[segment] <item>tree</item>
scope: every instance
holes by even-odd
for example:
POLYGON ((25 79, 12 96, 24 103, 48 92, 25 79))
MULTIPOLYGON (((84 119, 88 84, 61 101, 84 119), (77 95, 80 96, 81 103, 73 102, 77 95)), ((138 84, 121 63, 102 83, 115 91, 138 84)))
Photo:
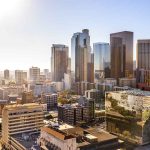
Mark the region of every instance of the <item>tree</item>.
POLYGON ((123 134, 125 137, 131 137, 131 133, 129 131, 125 130, 124 129, 123 134))

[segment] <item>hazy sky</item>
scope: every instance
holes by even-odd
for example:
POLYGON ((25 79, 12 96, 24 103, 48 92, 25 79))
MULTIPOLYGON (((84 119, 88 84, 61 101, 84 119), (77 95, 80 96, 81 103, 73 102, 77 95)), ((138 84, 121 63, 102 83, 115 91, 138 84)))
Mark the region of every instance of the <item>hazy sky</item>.
POLYGON ((32 66, 37 66, 41 68, 50 68, 50 50, 52 43, 65 44, 70 46, 71 35, 75 32, 81 31, 84 28, 89 28, 91 37, 91 47, 93 42, 109 42, 109 34, 115 32, 126 30, 133 31, 134 33, 134 38, 135 44, 137 39, 150 38, 150 0, 0 0, 0 71, 6 68, 11 69, 27 69, 32 66))

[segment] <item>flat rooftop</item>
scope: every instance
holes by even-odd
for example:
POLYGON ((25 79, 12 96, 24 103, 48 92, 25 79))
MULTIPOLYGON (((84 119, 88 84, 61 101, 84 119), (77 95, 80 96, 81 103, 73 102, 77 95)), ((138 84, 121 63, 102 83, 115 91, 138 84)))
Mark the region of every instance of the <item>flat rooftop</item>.
POLYGON ((41 131, 43 131, 53 136, 58 139, 63 140, 75 138, 73 135, 65 133, 66 132, 63 132, 60 130, 56 128, 50 127, 45 127, 47 126, 43 127, 42 126, 41 131))
POLYGON ((3 108, 5 109, 10 110, 25 109, 34 108, 40 107, 40 104, 34 103, 28 103, 26 104, 19 104, 7 105, 3 108))
POLYGON ((119 91, 113 91, 113 93, 118 93, 131 95, 138 96, 150 96, 150 92, 148 91, 142 91, 138 89, 133 89, 133 90, 119 91))
POLYGON ((98 140, 98 142, 102 142, 115 139, 118 139, 117 136, 115 136, 111 134, 110 134, 107 132, 103 130, 100 130, 100 131, 95 128, 91 128, 87 129, 86 130, 80 127, 76 127, 72 128, 63 130, 62 131, 69 134, 76 135, 84 136, 84 132, 88 133, 86 135, 85 133, 85 138, 86 136, 92 139, 93 138, 97 138, 98 140))
POLYGON ((36 147, 36 150, 40 150, 40 146, 38 146, 36 142, 38 137, 40 136, 40 133, 26 133, 24 134, 17 134, 12 136, 13 140, 14 139, 25 148, 28 150, 29 150, 33 147, 32 146, 36 147))

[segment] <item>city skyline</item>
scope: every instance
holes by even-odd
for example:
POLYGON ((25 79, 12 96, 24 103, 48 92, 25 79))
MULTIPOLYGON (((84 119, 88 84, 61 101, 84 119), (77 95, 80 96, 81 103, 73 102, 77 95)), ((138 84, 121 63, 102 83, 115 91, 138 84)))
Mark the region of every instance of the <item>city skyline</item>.
POLYGON ((92 0, 84 1, 75 1, 71 0, 53 1, 55 0, 47 1, 48 0, 43 1, 37 0, 36 2, 32 0, 0 0, 0 39, 1 61, 0 70, 8 69, 12 70, 19 69, 24 69, 28 70, 32 66, 36 66, 42 68, 40 69, 49 68, 50 70, 50 66, 51 48, 52 44, 64 44, 69 46, 69 53, 71 53, 71 38, 74 33, 81 30, 85 28, 89 29, 91 38, 91 48, 93 43, 98 42, 110 42, 110 34, 113 33, 123 31, 130 31, 134 32, 134 59, 135 61, 136 44, 138 39, 149 39, 150 37, 148 32, 150 22, 146 16, 150 15, 150 11, 148 7, 150 3, 148 0, 141 1, 133 0, 132 2, 129 0, 124 1, 114 0, 115 1, 107 0, 97 0, 93 2, 92 0))

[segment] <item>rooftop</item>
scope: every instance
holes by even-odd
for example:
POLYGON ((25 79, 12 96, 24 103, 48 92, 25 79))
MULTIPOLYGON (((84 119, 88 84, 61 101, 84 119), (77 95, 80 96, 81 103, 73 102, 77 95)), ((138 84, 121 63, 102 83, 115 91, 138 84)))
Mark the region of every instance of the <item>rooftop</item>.
POLYGON ((97 138, 98 140, 98 142, 103 142, 108 140, 117 139, 117 137, 111 134, 109 134, 109 133, 102 130, 100 130, 100 131, 95 128, 90 128, 86 129, 86 130, 80 127, 76 127, 68 129, 65 130, 61 130, 64 132, 69 134, 76 135, 84 136, 84 132, 86 132, 85 136, 92 139, 95 138, 93 139, 97 138))
POLYGON ((40 148, 37 144, 37 142, 36 144, 37 138, 41 135, 38 133, 27 133, 23 134, 17 134, 12 136, 13 139, 15 140, 25 148, 28 150, 30 150, 32 146, 36 147, 37 149, 35 150, 40 150, 40 148))
POLYGON ((150 96, 150 92, 148 91, 142 91, 138 89, 133 89, 133 90, 119 91, 113 91, 113 93, 118 93, 131 95, 138 96, 148 96, 149 97, 150 96))
POLYGON ((57 138, 58 139, 63 140, 70 139, 74 138, 74 136, 67 134, 63 132, 58 129, 50 127, 44 127, 40 130, 43 131, 57 138))
POLYGON ((23 109, 28 109, 31 108, 29 109, 34 108, 40 107, 40 104, 34 103, 29 103, 25 104, 19 104, 7 105, 3 108, 9 110, 23 109))

